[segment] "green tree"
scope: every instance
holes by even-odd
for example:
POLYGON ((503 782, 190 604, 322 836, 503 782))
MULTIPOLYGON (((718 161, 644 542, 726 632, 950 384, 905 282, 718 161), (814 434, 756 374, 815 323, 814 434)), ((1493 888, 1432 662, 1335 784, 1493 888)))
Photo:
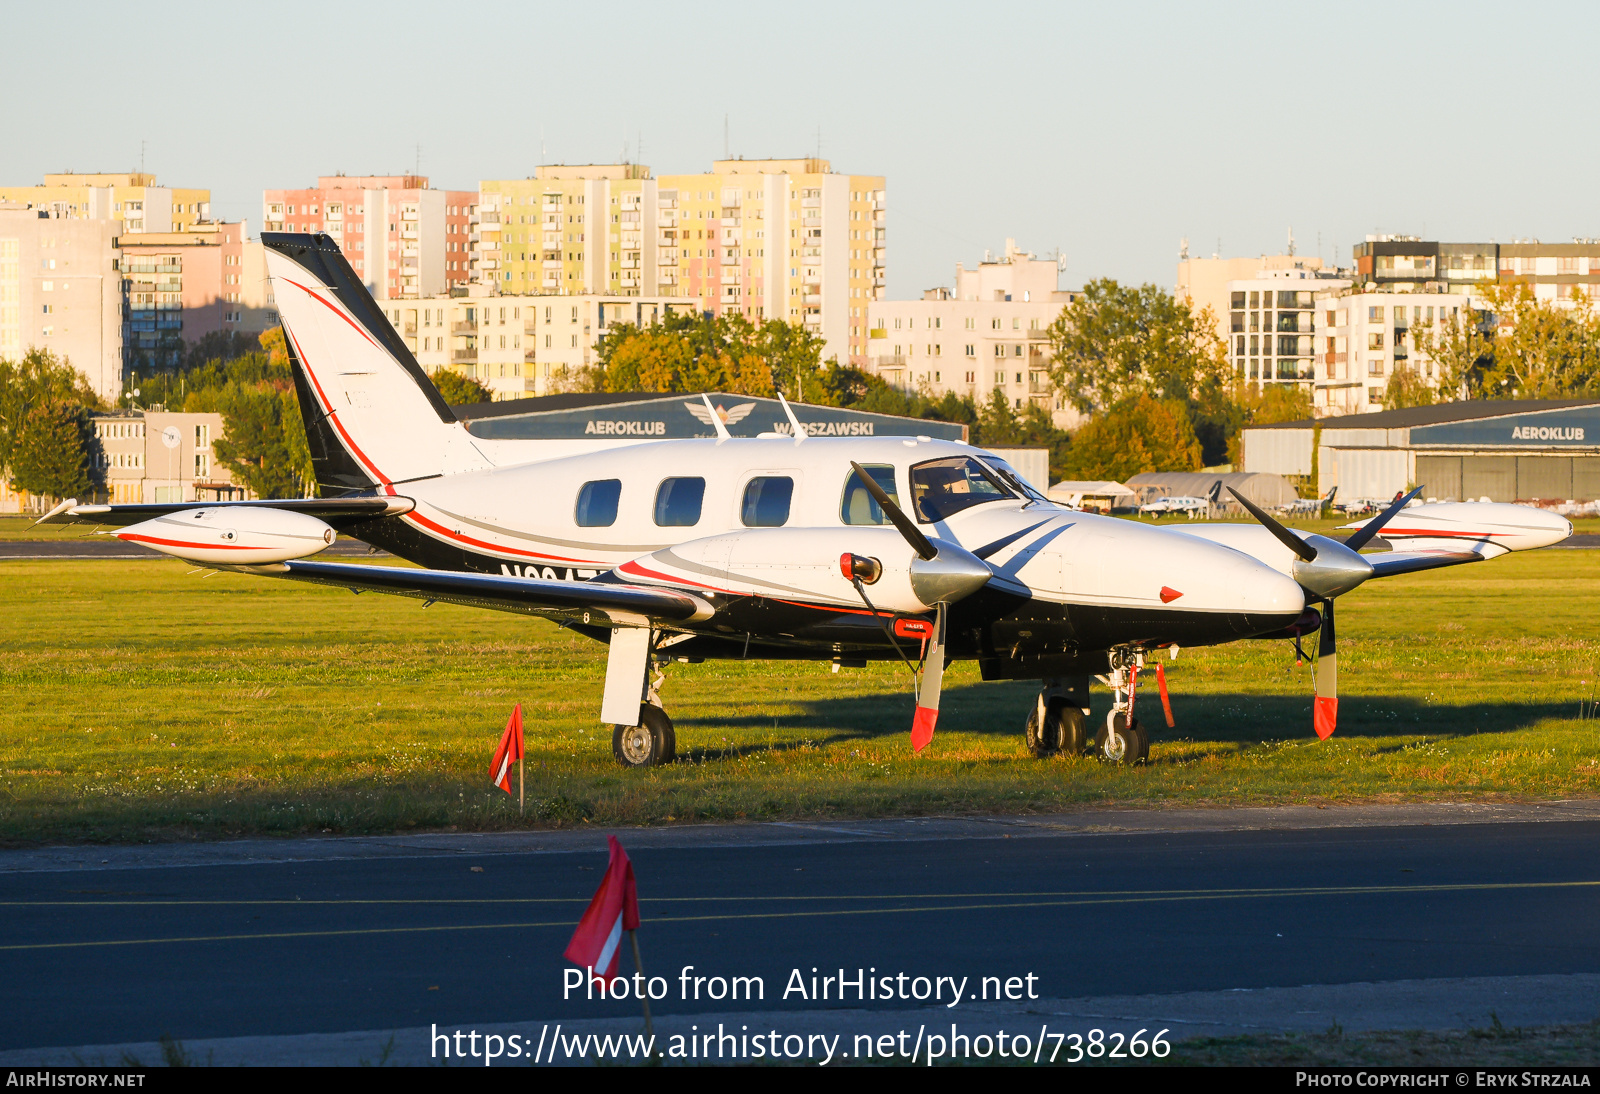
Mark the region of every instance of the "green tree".
POLYGON ((1048 329, 1053 361, 1050 372, 1055 385, 1080 413, 1091 414, 1141 394, 1191 404, 1210 390, 1223 388, 1230 376, 1224 347, 1209 309, 1195 314, 1188 304, 1152 284, 1126 288, 1110 278, 1090 281, 1048 329))
POLYGON ((1063 471, 1069 477, 1081 481, 1122 480, 1147 471, 1199 471, 1202 467, 1201 448, 1183 400, 1173 399, 1162 400, 1148 394, 1134 394, 1086 422, 1074 433, 1063 471))
POLYGON ((214 405, 225 421, 222 435, 211 445, 219 462, 231 470, 238 481, 262 499, 305 497, 311 482, 310 458, 299 407, 295 392, 269 384, 248 385, 233 383, 215 392, 214 405))
POLYGON ((451 369, 441 367, 431 374, 431 379, 448 405, 461 406, 492 401, 492 392, 474 379, 465 376, 451 369))
POLYGON ((1567 306, 1535 298, 1529 285, 1521 281, 1494 285, 1483 294, 1495 320, 1491 360, 1480 381, 1484 396, 1499 398, 1557 398, 1594 393, 1600 382, 1600 326, 1587 297, 1580 296, 1567 306))
POLYGON ((1432 323, 1412 327, 1410 331, 1414 349, 1435 366, 1437 382, 1436 401, 1449 402, 1468 399, 1484 390, 1486 374, 1493 364, 1493 342, 1486 332, 1489 317, 1486 313, 1469 307, 1446 319, 1442 315, 1436 326, 1432 323))
POLYGON ((11 468, 24 422, 37 406, 53 402, 83 406, 93 410, 103 409, 99 397, 76 370, 47 349, 30 349, 18 362, 0 358, 0 470, 11 468))
POLYGON ((1385 409, 1398 409, 1431 405, 1439 400, 1439 395, 1421 374, 1416 366, 1398 361, 1385 386, 1382 402, 1385 409))
POLYGON ((36 403, 27 413, 14 443, 10 477, 13 489, 57 499, 86 497, 92 485, 90 474, 94 439, 90 413, 83 405, 58 399, 36 403))
POLYGON ((800 391, 810 398, 816 390, 822 339, 798 327, 775 319, 756 325, 738 313, 712 319, 702 315, 672 315, 653 325, 614 324, 597 345, 597 362, 589 376, 578 378, 576 383, 602 391, 690 392, 712 390, 771 396, 782 386, 790 395, 800 391))

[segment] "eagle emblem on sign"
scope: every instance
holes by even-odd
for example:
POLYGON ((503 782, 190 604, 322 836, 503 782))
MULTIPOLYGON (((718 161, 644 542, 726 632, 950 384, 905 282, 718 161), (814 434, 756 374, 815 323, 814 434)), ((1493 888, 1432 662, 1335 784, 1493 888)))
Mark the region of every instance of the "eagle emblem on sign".
MULTIPOLYGON (((721 404, 715 407, 715 415, 726 426, 737 424, 750 414, 756 407, 756 402, 748 402, 725 409, 721 404)), ((712 412, 701 402, 685 402, 685 406, 694 417, 706 425, 713 425, 712 412)))

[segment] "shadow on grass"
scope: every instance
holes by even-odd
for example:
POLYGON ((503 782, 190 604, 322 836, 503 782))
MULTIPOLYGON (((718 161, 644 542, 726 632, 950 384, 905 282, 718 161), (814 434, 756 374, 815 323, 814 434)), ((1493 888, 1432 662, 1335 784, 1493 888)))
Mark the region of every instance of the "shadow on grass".
MULTIPOLYGON (((1576 702, 1475 702, 1457 705, 1430 702, 1412 697, 1349 696, 1340 700, 1337 738, 1423 737, 1441 739, 1525 730, 1545 720, 1576 717, 1576 702)), ((1313 739, 1311 695, 1260 695, 1233 693, 1172 696, 1176 727, 1167 729, 1154 688, 1139 693, 1134 710, 1155 741, 1178 738, 1199 742, 1236 743, 1313 739)), ((754 730, 778 727, 798 740, 687 750, 684 757, 698 759, 736 758, 754 753, 800 749, 807 738, 827 745, 900 736, 909 732, 915 704, 910 695, 894 693, 804 702, 802 712, 777 719, 759 714, 674 719, 679 726, 754 730)), ((987 683, 948 688, 942 693, 940 731, 1020 738, 1037 690, 1027 683, 987 683)), ((1090 737, 1102 727, 1110 705, 1110 694, 1097 688, 1091 696, 1090 737)), ((1383 745, 1380 751, 1399 751, 1407 744, 1383 745)))

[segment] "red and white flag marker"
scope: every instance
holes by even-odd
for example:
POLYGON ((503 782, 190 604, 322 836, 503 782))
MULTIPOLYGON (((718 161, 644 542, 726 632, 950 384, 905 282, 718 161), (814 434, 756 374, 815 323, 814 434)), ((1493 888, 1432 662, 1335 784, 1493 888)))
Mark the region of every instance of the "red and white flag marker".
MULTIPOLYGON (((620 975, 622 933, 627 931, 636 970, 643 977, 642 963, 636 933, 640 920, 635 880, 631 861, 615 837, 608 835, 609 863, 605 876, 580 920, 564 955, 568 961, 587 970, 591 981, 599 980, 608 991, 620 975)), ((641 993, 646 1030, 653 1036, 648 996, 641 993)))
POLYGON ((519 813, 523 809, 524 799, 523 767, 524 749, 524 739, 520 702, 514 708, 491 763, 490 772, 493 784, 509 794, 511 790, 509 775, 511 763, 516 761, 519 776, 518 781, 519 813))

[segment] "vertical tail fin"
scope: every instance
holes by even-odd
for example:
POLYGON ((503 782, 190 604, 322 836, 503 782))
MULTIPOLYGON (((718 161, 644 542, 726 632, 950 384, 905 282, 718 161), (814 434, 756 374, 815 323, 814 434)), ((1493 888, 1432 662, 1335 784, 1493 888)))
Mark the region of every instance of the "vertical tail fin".
POLYGON ((361 489, 488 465, 472 447, 455 415, 329 236, 264 232, 262 239, 319 482, 336 488, 361 489))

